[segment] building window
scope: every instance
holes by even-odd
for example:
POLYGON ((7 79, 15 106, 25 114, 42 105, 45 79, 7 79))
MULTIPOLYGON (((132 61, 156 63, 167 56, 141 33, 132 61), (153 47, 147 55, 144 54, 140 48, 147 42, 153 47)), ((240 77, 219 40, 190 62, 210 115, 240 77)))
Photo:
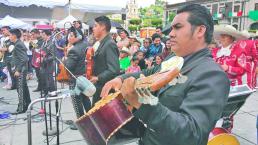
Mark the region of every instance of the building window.
POLYGON ((258 10, 258 3, 255 3, 255 10, 258 10))
POLYGON ((233 23, 238 23, 238 18, 233 18, 233 23))
POLYGON ((235 7, 234 5, 234 12, 239 12, 240 10, 240 5, 236 5, 235 7))
POLYGON ((216 14, 217 12, 218 14, 218 4, 213 4, 212 7, 212 15, 216 14))
POLYGON ((219 6, 224 6, 224 3, 220 3, 219 6))
POLYGON ((237 0, 233 2, 236 4, 240 4, 240 2, 241 1, 237 0))
POLYGON ((225 11, 225 7, 220 7, 219 9, 219 13, 224 13, 225 11))

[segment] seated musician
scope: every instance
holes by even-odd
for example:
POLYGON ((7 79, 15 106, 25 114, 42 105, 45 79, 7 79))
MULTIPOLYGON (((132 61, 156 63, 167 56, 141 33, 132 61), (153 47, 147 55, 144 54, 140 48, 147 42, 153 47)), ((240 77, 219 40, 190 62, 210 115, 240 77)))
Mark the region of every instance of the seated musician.
POLYGON ((171 40, 172 50, 176 55, 184 58, 184 64, 181 72, 188 78, 183 82, 172 85, 168 85, 158 91, 155 96, 159 98, 159 101, 157 105, 142 104, 138 101, 139 96, 134 87, 135 79, 140 77, 140 74, 147 76, 159 71, 161 66, 156 66, 153 68, 145 70, 139 73, 127 74, 119 76, 105 84, 101 93, 101 97, 106 97, 111 89, 120 90, 125 100, 136 109, 134 116, 146 124, 146 129, 139 144, 144 145, 207 145, 209 133, 214 128, 216 121, 220 118, 229 93, 230 83, 225 72, 220 67, 212 58, 209 50, 207 46, 211 41, 214 28, 212 17, 207 9, 203 6, 196 4, 191 4, 185 6, 177 11, 177 14, 174 19, 171 26, 172 30, 169 35, 171 40))

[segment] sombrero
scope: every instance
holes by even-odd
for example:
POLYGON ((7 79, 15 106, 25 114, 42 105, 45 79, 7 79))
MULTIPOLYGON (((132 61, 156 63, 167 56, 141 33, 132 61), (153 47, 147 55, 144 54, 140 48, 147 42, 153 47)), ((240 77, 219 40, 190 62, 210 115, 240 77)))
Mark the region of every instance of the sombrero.
POLYGON ((242 34, 248 38, 252 37, 252 33, 251 35, 247 30, 245 30, 241 31, 242 34))
POLYGON ((258 29, 254 35, 254 37, 258 37, 258 29))
POLYGON ((125 47, 123 47, 120 51, 120 52, 127 53, 129 56, 131 54, 129 49, 125 47))
POLYGON ((217 39, 218 39, 220 35, 224 34, 229 35, 233 37, 237 40, 242 40, 247 39, 249 38, 237 30, 236 29, 236 28, 230 25, 215 25, 214 28, 214 38, 217 39))

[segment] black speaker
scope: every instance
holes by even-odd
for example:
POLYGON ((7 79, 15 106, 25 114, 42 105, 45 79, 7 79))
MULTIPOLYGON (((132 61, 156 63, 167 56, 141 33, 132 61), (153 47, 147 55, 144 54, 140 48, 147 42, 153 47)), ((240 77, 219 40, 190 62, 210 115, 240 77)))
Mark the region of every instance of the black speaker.
POLYGON ((122 20, 126 20, 126 14, 122 14, 122 20))

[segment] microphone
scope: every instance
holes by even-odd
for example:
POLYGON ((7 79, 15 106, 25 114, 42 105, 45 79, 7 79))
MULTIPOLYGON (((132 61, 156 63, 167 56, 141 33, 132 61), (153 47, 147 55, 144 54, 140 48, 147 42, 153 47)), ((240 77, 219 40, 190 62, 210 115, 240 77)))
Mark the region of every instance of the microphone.
POLYGON ((81 76, 76 79, 76 85, 74 89, 75 90, 63 89, 62 89, 50 92, 47 94, 51 97, 56 96, 60 94, 66 94, 75 95, 73 94, 79 95, 81 93, 85 95, 86 96, 90 97, 94 95, 96 91, 96 88, 93 83, 88 80, 88 79, 83 76, 81 76))
POLYGON ((85 95, 86 96, 90 97, 94 95, 96 91, 96 88, 93 83, 89 81, 86 77, 82 76, 81 76, 77 78, 76 81, 76 85, 74 90, 77 95, 79 95, 81 93, 85 95))
POLYGON ((49 96, 52 97, 56 96, 60 94, 72 93, 72 90, 66 89, 62 89, 54 91, 48 93, 49 96))

